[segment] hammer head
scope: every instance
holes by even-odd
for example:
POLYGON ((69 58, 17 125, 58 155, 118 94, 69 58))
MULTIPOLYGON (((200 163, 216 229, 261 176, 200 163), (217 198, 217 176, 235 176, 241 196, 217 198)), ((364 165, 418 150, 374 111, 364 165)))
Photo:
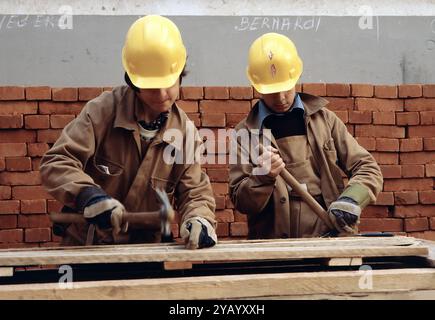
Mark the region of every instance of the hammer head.
POLYGON ((175 214, 169 199, 166 192, 162 189, 157 188, 155 191, 156 191, 157 199, 160 201, 161 205, 160 211, 161 223, 162 234, 165 236, 170 236, 171 232, 170 223, 174 220, 175 214))

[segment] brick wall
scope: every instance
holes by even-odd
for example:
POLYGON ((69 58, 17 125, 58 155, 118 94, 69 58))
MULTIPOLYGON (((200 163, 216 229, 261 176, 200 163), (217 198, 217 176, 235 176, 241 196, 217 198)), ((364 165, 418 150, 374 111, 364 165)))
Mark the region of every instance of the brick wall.
MULTIPOLYGON (((385 179, 384 188, 376 203, 364 211, 360 231, 387 231, 435 240, 435 85, 423 85, 375 86, 367 84, 308 84, 298 85, 297 90, 326 97, 331 103, 330 107, 345 123, 350 133, 356 137, 359 143, 372 153, 380 165, 385 179)), ((47 213, 58 211, 61 205, 47 194, 41 186, 38 168, 40 158, 58 137, 63 127, 79 113, 85 103, 109 88, 0 87, 0 247, 56 246, 59 239, 53 235, 47 213)), ((234 127, 247 113, 258 98, 249 87, 183 87, 180 94, 179 106, 185 110, 198 127, 217 128, 234 127)), ((246 217, 235 210, 228 196, 228 167, 224 165, 205 165, 204 167, 211 179, 217 202, 218 235, 223 238, 230 237, 244 237, 247 233, 246 217)))

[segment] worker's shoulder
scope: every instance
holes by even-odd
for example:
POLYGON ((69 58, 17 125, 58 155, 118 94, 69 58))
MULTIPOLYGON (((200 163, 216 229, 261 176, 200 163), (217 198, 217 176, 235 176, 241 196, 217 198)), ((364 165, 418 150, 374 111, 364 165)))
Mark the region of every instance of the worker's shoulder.
POLYGON ((110 91, 105 91, 95 98, 87 102, 84 108, 86 113, 92 117, 106 117, 112 114, 115 114, 117 108, 122 102, 126 97, 129 92, 128 87, 129 86, 123 85, 115 87, 110 91))

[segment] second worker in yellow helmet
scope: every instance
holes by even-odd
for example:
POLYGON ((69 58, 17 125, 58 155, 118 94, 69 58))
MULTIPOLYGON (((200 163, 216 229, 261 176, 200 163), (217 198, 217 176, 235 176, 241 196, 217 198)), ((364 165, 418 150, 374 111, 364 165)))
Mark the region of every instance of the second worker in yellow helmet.
MULTIPOLYGON (((303 67, 302 61, 293 42, 286 36, 275 33, 267 33, 255 40, 250 47, 248 57, 247 77, 261 98, 245 119, 237 125, 236 130, 247 130, 252 133, 257 129, 262 134, 267 128, 272 134, 272 145, 266 148, 265 152, 256 159, 251 159, 249 164, 231 164, 230 169, 230 195, 236 209, 248 216, 248 237, 252 239, 259 238, 315 237, 324 235, 331 231, 328 227, 302 199, 299 195, 289 188, 279 174, 285 168, 297 179, 328 213, 338 232, 352 234, 356 232, 362 209, 375 200, 382 187, 383 179, 379 166, 369 152, 359 145, 349 132, 344 124, 334 113, 327 109, 329 103, 326 99, 308 94, 296 92, 295 87, 302 73, 303 67), (267 173, 262 175, 254 174, 254 167, 263 167, 267 173), (342 171, 346 174, 349 180, 345 187, 342 177, 342 171)), ((241 154, 245 146, 238 142, 238 153, 241 154)))

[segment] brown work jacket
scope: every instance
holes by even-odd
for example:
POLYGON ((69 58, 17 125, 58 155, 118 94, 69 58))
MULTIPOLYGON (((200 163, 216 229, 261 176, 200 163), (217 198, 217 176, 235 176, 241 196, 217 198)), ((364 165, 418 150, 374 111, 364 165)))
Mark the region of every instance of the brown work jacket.
MULTIPOLYGON (((149 145, 145 154, 142 154, 141 141, 136 116, 140 102, 133 90, 127 86, 119 86, 88 102, 76 119, 65 127, 60 137, 53 146, 42 158, 40 168, 43 185, 53 197, 68 207, 75 208, 77 197, 84 187, 94 186, 102 188, 107 194, 123 203, 127 211, 135 212, 156 210, 160 207, 153 189, 163 188, 174 203, 181 217, 180 223, 191 217, 200 216, 205 218, 215 227, 215 202, 209 178, 202 170, 199 163, 180 163, 168 164, 163 161, 164 150, 172 140, 163 136, 166 129, 179 129, 185 139, 188 118, 184 111, 174 104, 164 125, 149 145), (102 166, 108 167, 104 171, 102 166)), ((142 232, 142 236, 136 234, 134 242, 160 242, 160 232, 142 232)), ((104 232, 98 231, 100 243, 110 243, 110 230, 104 232)), ((86 239, 86 228, 75 225, 74 231, 86 239)), ((78 244, 73 241, 64 241, 70 244, 78 244)))
MULTIPOLYGON (((339 197, 345 187, 342 175, 343 171, 349 178, 348 185, 357 184, 364 186, 367 192, 367 201, 361 204, 363 208, 369 203, 375 201, 378 194, 382 188, 383 178, 379 167, 370 153, 360 146, 348 131, 343 122, 331 111, 324 107, 330 102, 325 99, 307 94, 299 93, 305 109, 305 119, 308 143, 316 163, 315 171, 319 174, 324 207, 326 208, 339 197)), ((251 158, 249 164, 230 164, 230 175, 229 179, 230 195, 236 209, 243 213, 248 215, 248 237, 252 239, 259 238, 286 238, 293 234, 290 213, 291 207, 287 185, 279 175, 276 179, 265 175, 252 175, 254 165, 251 158)), ((253 129, 259 129, 257 103, 245 119, 236 126, 236 130, 248 129, 251 133, 253 129)), ((240 159, 241 150, 244 146, 237 140, 238 155, 240 159)), ((318 225, 325 224, 317 217, 312 223, 318 225)), ((299 226, 299 230, 307 230, 310 226, 299 226)), ((272 145, 279 149, 275 140, 272 137, 272 145)), ((298 176, 297 167, 294 167, 294 177, 298 176)), ((325 225, 318 229, 329 230, 325 225)), ((310 236, 318 236, 317 233, 310 236)), ((260 142, 262 136, 260 132, 260 142)))

